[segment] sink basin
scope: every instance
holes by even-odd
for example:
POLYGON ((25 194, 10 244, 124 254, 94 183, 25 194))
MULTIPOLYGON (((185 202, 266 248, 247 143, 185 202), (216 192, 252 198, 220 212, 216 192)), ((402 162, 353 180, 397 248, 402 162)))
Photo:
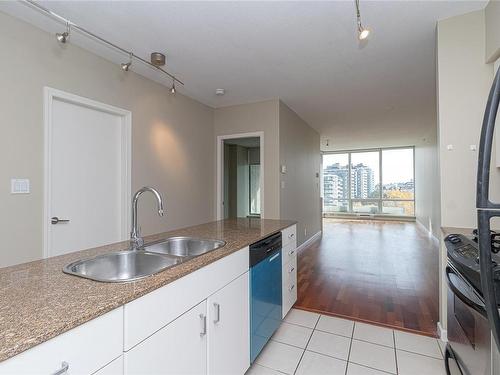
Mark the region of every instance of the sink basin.
POLYGON ((177 264, 183 261, 181 258, 138 250, 127 250, 104 254, 89 259, 77 261, 69 264, 63 268, 63 272, 77 276, 103 282, 125 282, 138 280, 152 275, 177 264))
POLYGON ((222 247, 226 244, 225 241, 217 240, 200 239, 189 237, 173 237, 160 241, 144 245, 143 249, 149 252, 165 254, 184 257, 194 257, 222 247))

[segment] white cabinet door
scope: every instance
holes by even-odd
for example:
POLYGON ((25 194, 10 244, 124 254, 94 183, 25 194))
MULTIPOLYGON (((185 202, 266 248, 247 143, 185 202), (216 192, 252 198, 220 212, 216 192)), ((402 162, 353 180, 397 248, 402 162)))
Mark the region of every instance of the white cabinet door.
MULTIPOLYGON (((195 375, 207 374, 207 330, 206 303, 205 300, 151 336, 134 347, 124 354, 124 374, 182 375, 190 374, 195 375)), ((146 310, 143 319, 148 319, 146 310)))
POLYGON ((249 367, 250 355, 249 340, 250 342, 249 324, 249 273, 247 272, 208 298, 208 308, 209 312, 208 321, 209 326, 208 339, 208 373, 211 375, 231 375, 244 374, 249 367))
POLYGON ((98 371, 93 374, 94 375, 123 375, 123 355, 122 355, 98 371))

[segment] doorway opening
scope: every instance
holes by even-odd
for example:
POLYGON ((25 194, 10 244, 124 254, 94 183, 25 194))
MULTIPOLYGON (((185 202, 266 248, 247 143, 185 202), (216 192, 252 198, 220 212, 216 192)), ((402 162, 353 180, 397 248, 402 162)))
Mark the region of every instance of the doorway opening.
POLYGON ((258 218, 263 217, 263 161, 262 134, 258 133, 252 133, 250 134, 218 137, 218 175, 219 175, 217 192, 218 196, 217 220, 241 217, 249 218, 250 217, 258 218))

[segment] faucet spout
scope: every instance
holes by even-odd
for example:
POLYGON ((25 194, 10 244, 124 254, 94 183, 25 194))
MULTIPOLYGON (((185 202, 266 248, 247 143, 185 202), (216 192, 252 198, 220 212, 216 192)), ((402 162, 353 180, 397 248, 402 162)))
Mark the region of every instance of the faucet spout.
POLYGON ((138 206, 138 201, 140 196, 145 192, 150 192, 156 197, 158 208, 157 207, 158 214, 161 218, 164 215, 163 200, 160 193, 155 189, 151 187, 146 186, 138 190, 134 195, 132 201, 132 225, 130 239, 132 249, 137 249, 144 245, 144 241, 139 232, 137 216, 138 206))

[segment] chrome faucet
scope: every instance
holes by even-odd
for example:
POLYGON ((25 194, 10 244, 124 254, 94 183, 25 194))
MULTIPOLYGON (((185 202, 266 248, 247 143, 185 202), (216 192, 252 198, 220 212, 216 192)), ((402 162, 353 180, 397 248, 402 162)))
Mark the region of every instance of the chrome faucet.
POLYGON ((131 235, 130 241, 132 249, 137 249, 144 245, 144 240, 140 235, 140 231, 138 228, 137 217, 138 199, 143 193, 148 191, 154 194, 157 200, 158 206, 158 214, 161 218, 164 214, 163 207, 163 202, 162 198, 160 194, 156 189, 149 187, 143 187, 136 192, 133 197, 132 202, 132 222, 131 235))

